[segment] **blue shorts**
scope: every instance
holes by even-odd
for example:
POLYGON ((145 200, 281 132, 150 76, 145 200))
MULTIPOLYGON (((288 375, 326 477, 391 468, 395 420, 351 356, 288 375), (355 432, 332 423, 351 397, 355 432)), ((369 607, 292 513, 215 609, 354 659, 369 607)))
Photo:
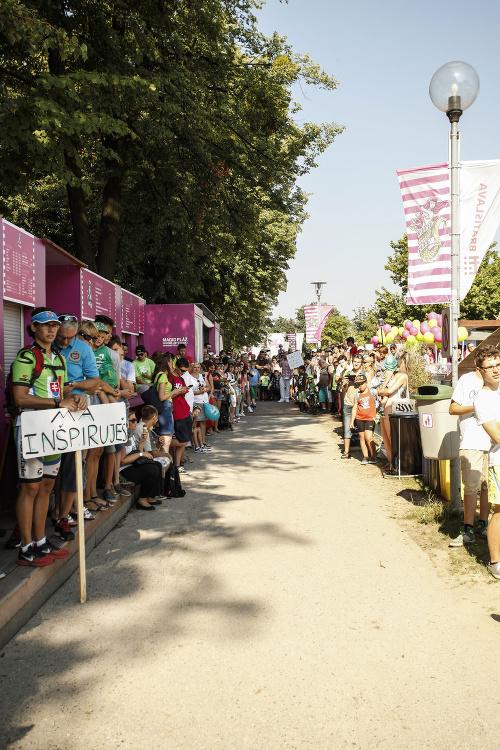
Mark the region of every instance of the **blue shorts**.
POLYGON ((325 403, 331 402, 331 392, 328 386, 322 386, 319 390, 319 402, 321 403, 325 403))
POLYGON ((350 425, 353 407, 352 405, 344 404, 343 409, 343 435, 344 439, 350 439, 352 435, 350 425))

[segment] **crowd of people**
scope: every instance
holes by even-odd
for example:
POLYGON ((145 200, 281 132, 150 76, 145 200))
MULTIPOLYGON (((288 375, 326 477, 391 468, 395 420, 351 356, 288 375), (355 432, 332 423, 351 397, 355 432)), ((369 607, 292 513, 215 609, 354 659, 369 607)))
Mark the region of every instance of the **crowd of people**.
MULTIPOLYGON (((185 495, 181 481, 198 455, 212 452, 212 439, 256 411, 262 401, 295 402, 300 411, 329 413, 341 419, 343 442, 342 459, 350 459, 353 434, 360 443, 363 464, 378 463, 374 435, 377 422, 380 426, 384 471, 391 471, 391 440, 389 417, 397 401, 408 397, 408 352, 394 343, 367 348, 357 346, 352 338, 305 354, 302 365, 292 371, 283 347, 273 357, 263 348, 256 356, 248 350, 214 353, 205 345, 201 363, 186 355, 186 344, 179 344, 175 352, 155 351, 150 356, 143 345, 137 345, 134 360, 130 359, 127 344, 113 334, 114 320, 99 314, 93 322, 44 308, 34 308, 28 329, 33 342, 18 353, 9 375, 7 404, 13 418, 18 462, 19 490, 16 502, 16 523, 5 547, 19 550, 17 564, 39 568, 70 554, 46 537, 47 514, 59 539, 69 541, 76 537, 72 528, 76 523, 76 470, 74 453, 33 458, 23 458, 20 412, 64 407, 73 412, 95 404, 124 403, 128 426, 126 443, 88 449, 83 457, 84 499, 83 521, 92 521, 123 496, 130 496, 133 488, 138 487, 137 510, 152 512, 169 497, 185 495)), ((461 377, 453 394, 450 412, 460 418, 460 456, 464 494, 464 523, 459 535, 449 543, 452 548, 475 543, 477 538, 488 539, 491 561, 488 568, 495 578, 500 578, 500 356, 496 348, 483 345, 474 351, 476 370, 461 377), (478 528, 474 529, 478 494, 480 498, 478 528), (490 521, 490 502, 495 510, 490 521)))
POLYGON ((41 567, 68 556, 69 552, 49 539, 46 530, 47 516, 52 523, 55 535, 65 542, 75 539, 73 528, 80 521, 93 522, 98 513, 105 513, 120 496, 130 497, 134 487, 138 487, 137 510, 152 512, 169 497, 185 495, 181 479, 189 474, 187 466, 212 451, 211 440, 225 430, 231 431, 246 415, 255 411, 258 399, 266 389, 265 366, 250 367, 248 353, 222 352, 216 357, 207 345, 203 352, 203 362, 194 362, 186 353, 186 344, 179 344, 175 352, 154 351, 150 356, 143 345, 138 345, 132 361, 126 343, 113 333, 114 320, 101 314, 93 320, 79 320, 71 314, 58 314, 47 307, 34 308, 28 330, 32 343, 18 352, 7 381, 7 400, 14 426, 19 487, 16 503, 16 523, 6 544, 7 549, 19 549, 17 561, 20 566, 41 567), (84 519, 77 519, 75 454, 70 452, 37 458, 24 458, 19 416, 23 411, 66 408, 73 413, 92 405, 124 403, 126 411, 128 441, 121 444, 90 448, 82 454, 84 519))

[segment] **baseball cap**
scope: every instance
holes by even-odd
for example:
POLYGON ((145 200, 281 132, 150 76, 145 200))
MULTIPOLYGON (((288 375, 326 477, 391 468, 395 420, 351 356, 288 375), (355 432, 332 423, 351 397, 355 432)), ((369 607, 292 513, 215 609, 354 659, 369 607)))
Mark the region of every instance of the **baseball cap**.
POLYGON ((50 310, 46 310, 48 311, 43 311, 36 314, 31 317, 31 323, 39 323, 41 324, 51 322, 59 324, 59 320, 56 314, 50 310))
POLYGON ((94 324, 99 331, 108 333, 108 328, 104 323, 97 321, 94 324))
POLYGON ((136 353, 139 353, 146 352, 146 350, 144 346, 143 345, 140 345, 136 346, 136 353))

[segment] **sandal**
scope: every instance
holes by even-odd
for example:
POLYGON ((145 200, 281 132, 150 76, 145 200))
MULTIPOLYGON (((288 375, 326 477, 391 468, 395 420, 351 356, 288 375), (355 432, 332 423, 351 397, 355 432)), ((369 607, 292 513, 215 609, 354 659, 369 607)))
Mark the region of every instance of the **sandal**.
POLYGON ((99 502, 100 498, 98 496, 92 498, 88 501, 84 501, 84 505, 91 503, 97 507, 95 508, 89 509, 93 513, 104 511, 107 511, 109 507, 109 502, 103 503, 99 502))
POLYGON ((185 458, 182 462, 183 464, 187 462, 190 463, 194 463, 193 459, 189 457, 185 457, 185 458))
POLYGON ((391 469, 391 463, 388 463, 381 467, 380 467, 382 471, 386 471, 390 469, 391 469))

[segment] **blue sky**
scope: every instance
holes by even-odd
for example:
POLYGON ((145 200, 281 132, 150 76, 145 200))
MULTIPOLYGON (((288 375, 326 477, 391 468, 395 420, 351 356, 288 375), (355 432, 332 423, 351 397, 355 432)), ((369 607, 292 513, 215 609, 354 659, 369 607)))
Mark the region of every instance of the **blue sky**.
POLYGON ((296 52, 307 53, 341 84, 334 92, 324 92, 313 86, 293 92, 302 109, 300 119, 316 122, 334 121, 346 128, 319 160, 318 167, 299 183, 311 195, 307 209, 310 216, 299 238, 296 258, 290 263, 287 292, 281 294, 273 315, 293 316, 296 308, 313 300, 312 280, 328 281, 322 301, 336 305, 341 312, 351 317, 353 308, 373 304, 376 290, 382 286, 394 289, 384 265, 390 252, 390 241, 399 239, 405 233, 404 214, 395 170, 440 162, 447 160, 449 123, 445 115, 434 107, 427 91, 432 74, 444 63, 462 59, 477 69, 482 87, 475 103, 461 116, 461 159, 500 159, 500 4, 498 0, 479 3, 439 0, 412 3, 401 0, 359 0, 349 3, 330 0, 268 0, 257 14, 261 31, 270 36, 275 30, 286 38, 296 52))

